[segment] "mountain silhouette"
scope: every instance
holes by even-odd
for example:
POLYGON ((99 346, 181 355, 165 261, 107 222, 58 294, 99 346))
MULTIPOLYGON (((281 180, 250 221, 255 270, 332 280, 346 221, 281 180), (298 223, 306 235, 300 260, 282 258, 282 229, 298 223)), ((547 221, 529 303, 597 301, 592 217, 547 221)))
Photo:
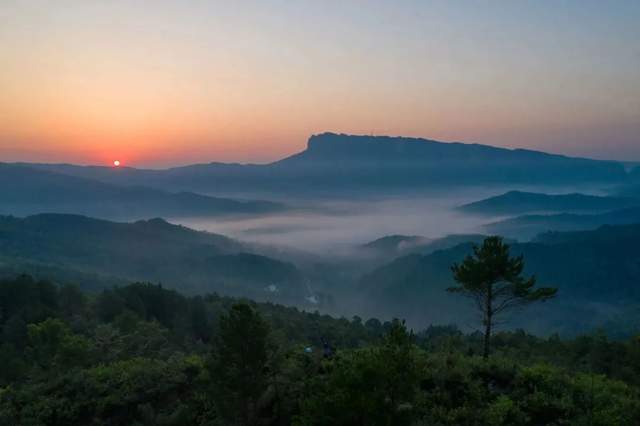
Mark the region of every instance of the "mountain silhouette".
POLYGON ((190 192, 182 192, 174 193, 156 188, 117 185, 93 179, 25 166, 0 163, 0 214, 27 215, 41 213, 66 213, 83 214, 103 218, 131 220, 158 216, 171 217, 206 217, 245 214, 264 214, 283 210, 286 207, 280 204, 266 201, 247 201, 207 196, 190 192))
POLYGON ((119 184, 151 186, 172 190, 188 190, 207 191, 221 194, 233 191, 258 191, 285 192, 291 190, 339 190, 347 188, 387 188, 402 189, 513 183, 542 185, 565 184, 583 184, 589 182, 612 183, 624 182, 628 177, 623 165, 615 162, 576 158, 523 149, 508 149, 476 144, 449 143, 417 138, 378 136, 359 136, 330 133, 324 133, 311 136, 304 151, 269 164, 232 164, 218 163, 200 164, 163 170, 119 169, 108 167, 86 167, 44 164, 33 166, 67 174, 119 184))

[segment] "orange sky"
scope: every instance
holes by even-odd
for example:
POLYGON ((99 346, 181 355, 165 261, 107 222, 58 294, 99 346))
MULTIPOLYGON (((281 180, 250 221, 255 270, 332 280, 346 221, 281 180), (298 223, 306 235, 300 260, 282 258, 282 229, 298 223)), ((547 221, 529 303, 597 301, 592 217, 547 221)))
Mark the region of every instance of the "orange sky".
POLYGON ((592 157, 640 160, 640 110, 638 2, 619 2, 617 8, 603 8, 596 2, 565 2, 562 7, 541 7, 535 3, 455 6, 452 2, 366 2, 309 2, 245 2, 242 6, 221 2, 160 2, 30 1, 4 0, 0 7, 0 161, 41 161, 110 164, 116 158, 128 165, 159 167, 196 162, 220 161, 265 162, 303 149, 308 135, 325 131, 415 136, 531 148, 592 157))

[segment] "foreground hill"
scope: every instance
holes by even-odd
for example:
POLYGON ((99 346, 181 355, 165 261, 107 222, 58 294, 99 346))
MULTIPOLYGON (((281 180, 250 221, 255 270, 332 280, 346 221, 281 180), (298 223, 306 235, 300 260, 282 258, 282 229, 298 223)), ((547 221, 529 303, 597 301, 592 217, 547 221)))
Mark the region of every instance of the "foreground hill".
POLYGON ((493 234, 503 235, 519 239, 531 239, 541 232, 552 231, 567 231, 588 230, 597 228, 604 225, 622 225, 640 223, 640 207, 636 207, 597 214, 576 214, 566 213, 551 215, 524 215, 485 225, 485 229, 489 232, 493 234))
POLYGON ((38 168, 0 163, 0 214, 26 215, 51 212, 80 214, 103 218, 127 220, 158 216, 171 217, 199 217, 250 214, 264 214, 284 210, 284 205, 263 201, 244 201, 206 196, 188 192, 172 193, 163 190, 143 187, 121 186, 83 177, 79 177, 38 168))
POLYGON ((599 212, 623 209, 640 205, 640 199, 619 197, 599 196, 581 194, 577 193, 553 195, 518 191, 511 191, 504 194, 460 206, 458 210, 468 213, 486 215, 516 215, 535 212, 567 212, 599 212))
POLYGON ((438 188, 442 186, 529 183, 540 185, 550 184, 583 184, 587 182, 624 182, 628 176, 620 163, 574 158, 521 149, 514 150, 476 144, 446 143, 426 139, 382 136, 358 136, 329 133, 324 133, 310 137, 306 150, 276 162, 263 165, 224 164, 220 163, 202 164, 163 170, 114 169, 103 167, 81 167, 69 165, 34 165, 49 170, 119 184, 152 186, 171 190, 193 190, 220 193, 235 191, 255 192, 260 191, 281 192, 305 190, 341 191, 346 188, 397 189, 395 190, 438 188))
POLYGON ((124 281, 142 281, 161 282, 168 286, 190 292, 216 291, 225 294, 250 297, 260 300, 277 300, 301 304, 307 295, 304 288, 301 275, 293 265, 252 253, 250 248, 221 235, 199 232, 158 219, 128 223, 118 223, 72 215, 44 214, 24 218, 0 217, 0 270, 6 275, 19 269, 40 275, 58 271, 65 274, 56 278, 63 280, 72 277, 85 286, 101 286, 124 281))
POLYGON ((297 425, 370 425, 601 425, 632 426, 640 423, 640 361, 637 338, 614 342, 601 335, 584 335, 574 340, 535 337, 521 330, 494 334, 492 358, 484 361, 478 354, 482 342, 477 334, 464 335, 456 326, 437 326, 411 333, 400 321, 382 322, 377 319, 337 318, 270 303, 252 303, 215 295, 189 297, 156 285, 137 283, 89 295, 68 284, 63 287, 21 276, 0 282, 0 419, 1 425, 253 425, 272 426, 297 425))
MULTIPOLYGON (((637 248, 640 237, 640 225, 602 227, 596 230, 576 233, 557 233, 541 235, 535 242, 512 245, 512 253, 525 256, 527 274, 537 274, 540 284, 547 284, 560 288, 556 299, 526 311, 512 320, 510 326, 526 325, 540 332, 585 330, 603 324, 627 306, 637 306, 640 302, 640 289, 637 284, 640 264, 640 252, 637 248)), ((470 320, 468 302, 445 291, 453 284, 450 267, 453 263, 461 261, 472 249, 472 244, 463 244, 456 247, 424 255, 415 254, 399 258, 363 277, 359 285, 359 296, 368 301, 370 312, 384 312, 388 315, 403 315, 416 323, 453 321, 462 324, 470 320)))

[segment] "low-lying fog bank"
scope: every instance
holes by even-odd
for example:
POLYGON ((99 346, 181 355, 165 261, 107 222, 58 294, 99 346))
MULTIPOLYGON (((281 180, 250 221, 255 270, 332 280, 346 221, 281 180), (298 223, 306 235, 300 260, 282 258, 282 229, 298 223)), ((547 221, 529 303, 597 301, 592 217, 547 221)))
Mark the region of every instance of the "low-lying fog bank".
POLYGON ((323 252, 341 247, 363 244, 379 237, 392 234, 421 235, 434 238, 453 233, 465 233, 478 232, 483 224, 487 222, 486 218, 474 217, 462 214, 453 209, 466 199, 464 198, 423 198, 391 199, 371 201, 360 200, 352 201, 335 201, 317 202, 313 208, 304 211, 288 212, 256 218, 240 218, 223 220, 202 218, 170 220, 191 228, 223 234, 246 241, 287 246, 308 251, 323 252))
MULTIPOLYGON (((466 188, 448 192, 443 191, 380 196, 380 195, 345 197, 344 194, 316 199, 287 199, 287 204, 299 207, 294 210, 257 217, 201 218, 179 218, 169 220, 195 229, 223 234, 248 242, 284 246, 319 253, 331 252, 335 255, 335 250, 347 249, 387 235, 416 235, 432 238, 437 238, 452 234, 487 233, 483 225, 505 218, 501 216, 492 217, 468 215, 456 210, 458 206, 488 197, 495 196, 516 188, 503 186, 497 187, 466 188)), ((518 187, 524 190, 552 193, 570 193, 578 188, 562 188, 518 187)), ((583 193, 599 194, 606 191, 597 188, 587 191, 581 188, 583 193)))

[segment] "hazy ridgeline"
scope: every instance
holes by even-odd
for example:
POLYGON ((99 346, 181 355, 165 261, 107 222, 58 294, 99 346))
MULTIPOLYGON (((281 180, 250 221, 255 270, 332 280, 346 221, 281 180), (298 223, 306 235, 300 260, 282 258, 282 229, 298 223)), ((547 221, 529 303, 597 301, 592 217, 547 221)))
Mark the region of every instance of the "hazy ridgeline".
POLYGON ((208 1, 0 0, 0 426, 639 426, 640 415, 640 1, 596 1, 208 1))
POLYGON ((454 323, 469 331, 472 321, 463 302, 443 291, 451 284, 450 268, 487 234, 503 234, 527 260, 527 272, 560 289, 557 299, 511 320, 505 327, 525 327, 538 334, 585 332, 601 326, 623 337, 634 333, 634 326, 624 327, 625 319, 635 322, 640 295, 635 290, 638 257, 633 249, 640 215, 636 170, 620 163, 572 158, 525 150, 509 150, 480 145, 450 144, 411 138, 363 137, 327 133, 311 137, 305 151, 267 165, 207 164, 160 170, 45 164, 0 164, 0 213, 22 217, 44 213, 48 214, 21 219, 5 217, 0 222, 1 271, 5 276, 25 272, 62 282, 74 282, 93 290, 134 281, 158 282, 191 294, 210 292, 278 302, 335 314, 406 318, 411 326, 454 323), (630 227, 602 228, 592 234, 544 234, 551 231, 591 231, 607 224, 630 227))
MULTIPOLYGON (((0 366, 0 424, 286 425, 532 425, 551 424, 634 425, 640 423, 640 287, 640 201, 637 172, 622 164, 570 158, 528 151, 400 138, 378 138, 325 134, 312 137, 306 151, 268 165, 206 164, 166 170, 145 170, 42 164, 0 164, 0 366), (521 307, 535 299, 540 303, 496 317, 463 298, 485 285, 485 275, 492 277, 490 287, 514 289, 495 298, 521 307), (508 255, 502 263, 482 259, 473 248, 488 241, 508 255), (508 251, 499 238, 485 238, 493 232, 504 236, 508 251), (472 276, 456 266, 475 265, 472 276)), ((497 296, 485 290, 480 306, 497 296)))

